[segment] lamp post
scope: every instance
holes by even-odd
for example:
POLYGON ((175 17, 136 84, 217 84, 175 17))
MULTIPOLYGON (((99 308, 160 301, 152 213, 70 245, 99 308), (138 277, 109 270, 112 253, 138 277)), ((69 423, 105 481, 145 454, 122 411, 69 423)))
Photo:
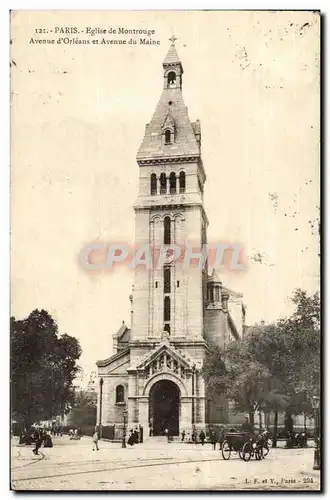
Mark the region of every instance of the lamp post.
POLYGON ((319 412, 320 398, 317 396, 313 396, 312 399, 312 405, 314 412, 314 419, 315 439, 314 460, 313 470, 320 470, 320 434, 319 423, 320 425, 319 418, 319 412))
POLYGON ((195 364, 193 364, 192 369, 192 424, 194 428, 195 420, 195 380, 196 368, 195 364))
POLYGON ((128 413, 126 409, 123 412, 123 433, 122 444, 122 448, 126 448, 126 429, 127 417, 127 413, 128 413))
POLYGON ((100 387, 100 400, 99 417, 99 436, 101 439, 102 435, 102 405, 103 387, 103 382, 104 384, 103 378, 100 378, 100 383, 99 381, 100 387))

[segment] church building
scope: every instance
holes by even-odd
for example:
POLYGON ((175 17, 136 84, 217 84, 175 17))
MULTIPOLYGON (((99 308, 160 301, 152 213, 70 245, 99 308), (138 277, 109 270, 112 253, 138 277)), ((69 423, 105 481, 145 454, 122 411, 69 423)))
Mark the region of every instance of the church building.
MULTIPOLYGON (((228 407, 226 402, 209 398, 202 374, 203 361, 211 343, 223 346, 233 339, 239 340, 244 331, 245 310, 241 295, 226 288, 214 273, 208 276, 208 271, 197 266, 186 268, 173 260, 160 268, 150 269, 138 265, 134 271, 130 326, 123 323, 113 338, 113 355, 97 362, 99 386, 97 422, 103 426, 114 425, 120 429, 123 424, 123 411, 127 412, 128 430, 142 424, 147 436, 150 428, 153 435, 163 435, 166 428, 173 437, 183 430, 188 434, 194 426, 197 430, 228 421, 228 407)), ((183 68, 172 37, 171 45, 163 62, 163 90, 151 120, 145 127, 144 137, 137 154, 139 174, 138 196, 134 205, 135 217, 135 243, 155 248, 165 244, 200 247, 207 242, 208 219, 204 207, 203 194, 206 177, 201 155, 201 126, 199 120, 191 123, 183 98, 183 68)))

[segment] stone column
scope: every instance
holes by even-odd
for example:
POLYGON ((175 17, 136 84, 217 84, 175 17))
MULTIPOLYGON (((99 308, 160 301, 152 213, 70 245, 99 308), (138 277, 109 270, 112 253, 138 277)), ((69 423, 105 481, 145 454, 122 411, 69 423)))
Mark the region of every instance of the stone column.
POLYGON ((135 424, 136 420, 135 416, 136 410, 137 383, 136 377, 136 374, 133 370, 129 372, 128 381, 128 397, 127 408, 128 412, 127 417, 127 424, 128 428, 130 428, 135 424))
POLYGON ((147 397, 142 397, 138 399, 139 418, 138 419, 141 426, 142 424, 144 431, 144 436, 148 436, 149 424, 149 398, 147 397))
POLYGON ((203 426, 205 426, 205 407, 206 403, 205 392, 205 382, 200 372, 198 375, 198 384, 199 404, 199 423, 203 426))
MULTIPOLYGON (((115 404, 115 396, 114 394, 110 392, 110 389, 109 378, 105 376, 103 376, 102 399, 102 425, 105 426, 110 424, 111 407, 115 404)), ((99 424, 99 411, 98 413, 98 417, 97 424, 99 424)), ((100 390, 100 387, 97 389, 100 390)))
POLYGON ((191 420, 192 412, 192 398, 190 397, 181 397, 181 402, 180 423, 180 433, 183 429, 187 432, 191 432, 192 424, 191 420))

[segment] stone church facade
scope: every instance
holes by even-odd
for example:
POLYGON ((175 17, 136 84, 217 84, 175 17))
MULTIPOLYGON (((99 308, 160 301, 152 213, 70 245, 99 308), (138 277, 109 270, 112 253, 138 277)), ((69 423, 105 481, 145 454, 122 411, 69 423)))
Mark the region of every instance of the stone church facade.
MULTIPOLYGON (((130 328, 124 322, 113 338, 113 356, 97 362, 98 377, 101 382, 98 400, 98 423, 120 427, 123 422, 123 409, 127 410, 128 429, 140 424, 146 429, 151 427, 154 435, 161 435, 167 427, 173 436, 184 430, 189 433, 194 426, 198 429, 226 421, 227 404, 220 398, 216 400, 209 398, 202 375, 203 361, 210 344, 224 345, 233 339, 238 339, 243 335, 245 311, 241 295, 226 288, 216 276, 197 266, 186 268, 173 260, 160 268, 148 269, 141 265, 135 269, 133 292, 130 296, 131 306, 130 328)), ((201 155, 201 129, 199 121, 191 122, 182 96, 183 68, 173 41, 163 63, 163 91, 150 123, 146 125, 143 141, 137 154, 139 173, 139 190, 135 206, 135 241, 137 245, 147 245, 155 249, 164 244, 175 244, 185 247, 192 245, 199 248, 207 242, 208 219, 203 205, 203 192, 206 176, 201 155)))

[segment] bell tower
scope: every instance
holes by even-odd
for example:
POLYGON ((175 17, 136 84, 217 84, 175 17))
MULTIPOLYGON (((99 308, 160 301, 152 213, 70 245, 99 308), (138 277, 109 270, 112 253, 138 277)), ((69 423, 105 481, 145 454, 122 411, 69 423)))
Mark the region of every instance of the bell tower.
MULTIPOLYGON (((134 207, 135 213, 135 242, 137 246, 146 245, 154 250, 165 244, 177 244, 186 252, 190 246, 196 254, 206 242, 208 221, 203 205, 203 189, 206 178, 201 156, 201 130, 199 121, 191 122, 182 95, 183 67, 175 46, 175 37, 170 37, 171 44, 163 63, 163 88, 160 98, 150 122, 146 125, 143 140, 137 154, 137 161, 139 168, 139 193, 134 207)), ((206 270, 197 265, 189 266, 174 260, 159 267, 154 262, 152 268, 140 265, 135 268, 133 305, 134 309, 134 324, 131 336, 131 342, 159 342, 163 331, 167 332, 171 343, 181 343, 204 340, 204 314, 206 294, 206 270)))
POLYGON ((182 80, 183 70, 181 62, 179 58, 174 44, 176 39, 173 35, 170 39, 171 45, 166 57, 163 63, 164 73, 164 89, 173 88, 177 88, 182 89, 182 80))

